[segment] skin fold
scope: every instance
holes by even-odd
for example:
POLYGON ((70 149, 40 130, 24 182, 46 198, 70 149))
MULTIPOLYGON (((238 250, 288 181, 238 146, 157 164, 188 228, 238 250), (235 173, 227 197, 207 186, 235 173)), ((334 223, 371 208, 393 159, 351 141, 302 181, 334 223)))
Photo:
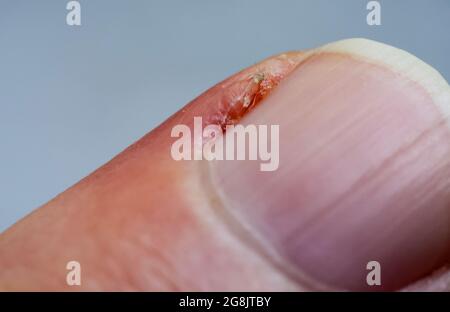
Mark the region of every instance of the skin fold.
MULTIPOLYGON (((366 258, 359 252, 339 253, 348 249, 352 235, 347 230, 360 225, 338 220, 358 220, 362 209, 376 220, 368 224, 371 233, 384 233, 384 223, 408 214, 408 227, 399 221, 395 229, 405 229, 401 239, 397 231, 386 234, 383 239, 397 242, 378 252, 386 263, 386 286, 377 290, 425 290, 450 291, 450 281, 447 266, 450 262, 450 156, 449 87, 443 78, 417 60, 417 69, 408 71, 387 56, 401 54, 401 60, 410 59, 394 48, 359 39, 355 39, 313 50, 280 54, 247 68, 211 88, 109 162, 14 225, 0 235, 0 290, 52 291, 101 290, 192 291, 299 291, 322 290, 371 290, 360 285, 361 269, 354 273, 348 265, 366 258), (231 124, 280 123, 281 154, 289 146, 298 150, 293 151, 292 170, 288 170, 286 156, 280 160, 280 170, 265 176, 255 173, 254 165, 231 162, 176 161, 171 157, 172 127, 183 123, 192 128, 194 117, 202 117, 204 124, 231 124), (81 264, 82 285, 73 287, 66 284, 66 263, 74 259, 81 264), (325 262, 315 267, 314 246, 330 246, 339 246, 325 257, 336 255, 336 266, 325 262), (310 220, 306 234, 299 233, 293 246, 283 233, 310 220), (415 261, 391 255, 397 246, 406 246, 415 261), (355 99, 358 94, 367 94, 367 107, 341 99, 355 99), (345 79, 349 82, 333 89, 334 95, 327 94, 327 85, 345 79), (274 225, 270 216, 281 216, 282 210, 295 209, 274 225), (335 142, 319 147, 311 140, 312 136, 335 142), (401 269, 404 262, 414 274, 390 272, 389 268, 401 269), (317 212, 329 206, 340 208, 324 215, 317 212), (425 197, 414 197, 423 187, 429 187, 425 197), (383 135, 383 139, 368 135, 378 129, 383 135), (379 102, 375 96, 383 92, 390 95, 379 102), (412 146, 407 153, 401 152, 406 143, 412 146), (265 183, 279 180, 280 188, 265 183), (364 178, 374 171, 377 178, 364 178), (427 239, 413 238, 415 232, 427 239), (347 273, 333 275, 333 269, 347 273), (251 100, 251 105, 246 105, 245 95, 251 100), (301 156, 306 160, 299 165, 297 161, 301 156), (324 226, 315 228, 319 221, 324 226)), ((379 242, 369 238, 357 249, 378 248, 379 242)))

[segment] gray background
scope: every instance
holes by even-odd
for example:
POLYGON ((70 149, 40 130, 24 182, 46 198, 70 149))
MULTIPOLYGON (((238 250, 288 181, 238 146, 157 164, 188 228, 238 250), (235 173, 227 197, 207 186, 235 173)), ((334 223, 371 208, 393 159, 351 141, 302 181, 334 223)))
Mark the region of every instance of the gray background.
POLYGON ((450 0, 382 0, 382 25, 369 27, 366 23, 366 0, 327 1, 291 1, 236 0, 232 1, 144 1, 80 0, 82 8, 82 27, 66 26, 66 0, 36 1, 0 0, 0 231, 82 178, 150 130, 204 90, 236 71, 273 54, 288 50, 309 48, 328 42, 351 37, 366 37, 385 42, 407 50, 431 64, 450 81, 450 0))

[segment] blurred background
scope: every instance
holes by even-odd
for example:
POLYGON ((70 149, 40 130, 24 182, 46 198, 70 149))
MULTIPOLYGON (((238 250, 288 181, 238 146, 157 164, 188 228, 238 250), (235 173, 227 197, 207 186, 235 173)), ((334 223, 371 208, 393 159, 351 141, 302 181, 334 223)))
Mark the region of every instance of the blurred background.
POLYGON ((177 1, 159 0, 81 0, 81 26, 67 26, 66 20, 68 0, 0 0, 0 232, 91 172, 149 131, 206 89, 235 72, 273 54, 289 50, 311 48, 328 42, 351 37, 366 37, 387 43, 409 51, 433 66, 449 81, 450 77, 450 0, 381 0, 381 26, 370 26, 366 24, 367 0, 266 0, 235 0, 219 1, 203 0, 177 1))

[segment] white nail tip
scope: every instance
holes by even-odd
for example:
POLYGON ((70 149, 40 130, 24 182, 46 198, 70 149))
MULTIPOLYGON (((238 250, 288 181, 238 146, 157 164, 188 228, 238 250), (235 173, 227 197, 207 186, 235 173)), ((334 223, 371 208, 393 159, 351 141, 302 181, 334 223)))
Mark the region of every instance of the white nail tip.
POLYGON ((347 39, 327 44, 309 52, 315 54, 323 52, 327 52, 349 54, 355 57, 360 58, 367 62, 378 64, 384 64, 391 70, 407 77, 421 85, 430 95, 438 107, 443 113, 445 118, 449 119, 450 125, 450 86, 438 71, 426 63, 415 56, 403 50, 388 45, 383 43, 361 38, 356 38, 352 39, 347 39))

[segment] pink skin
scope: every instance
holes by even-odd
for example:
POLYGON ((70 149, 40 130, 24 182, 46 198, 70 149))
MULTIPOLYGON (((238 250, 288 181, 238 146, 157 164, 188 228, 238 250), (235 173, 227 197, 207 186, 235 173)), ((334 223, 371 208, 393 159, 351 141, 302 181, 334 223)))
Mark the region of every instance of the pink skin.
POLYGON ((0 289, 7 290, 243 290, 294 290, 299 288, 290 278, 273 269, 270 262, 245 244, 231 231, 208 205, 208 197, 201 185, 198 168, 200 162, 190 161, 175 162, 170 155, 171 144, 176 140, 171 137, 171 130, 177 123, 192 126, 193 118, 199 116, 206 120, 219 114, 219 104, 231 94, 238 94, 243 87, 238 81, 247 79, 251 75, 275 66, 274 70, 286 73, 293 68, 288 59, 280 61, 275 57, 245 70, 217 85, 206 92, 105 165, 40 208, 3 233, 0 238, 0 289), (82 286, 74 288, 68 287, 66 283, 66 263, 72 260, 78 261, 82 267, 82 286))
POLYGON ((447 263, 450 258, 448 229, 450 200, 449 178, 450 174, 450 131, 435 103, 421 86, 382 67, 355 60, 345 55, 326 54, 309 58, 274 91, 264 104, 259 106, 243 120, 244 124, 280 124, 280 165, 278 170, 271 172, 260 172, 259 162, 220 161, 213 164, 213 175, 217 188, 222 190, 225 204, 242 220, 261 233, 263 237, 297 269, 328 285, 355 290, 369 290, 366 281, 366 264, 373 260, 379 261, 383 269, 383 283, 378 290, 393 290, 412 282, 447 263))
POLYGON ((331 54, 306 59, 302 53, 291 53, 283 57, 275 57, 241 72, 210 89, 111 161, 0 235, 0 289, 9 290, 313 290, 319 284, 360 290, 359 278, 365 269, 358 266, 369 257, 377 257, 386 268, 386 289, 398 288, 428 274, 435 268, 449 261, 447 221, 450 193, 448 184, 450 151, 449 131, 433 103, 421 87, 391 73, 388 69, 354 60, 347 56, 331 54), (242 123, 280 124, 280 169, 263 176, 257 169, 260 163, 224 161, 210 164, 204 161, 174 161, 170 154, 172 127, 178 124, 192 125, 193 117, 201 116, 207 122, 215 120, 229 97, 243 92, 242 82, 260 71, 287 76, 273 92, 242 119, 242 123), (76 260, 82 264, 82 286, 75 288, 66 286, 66 262, 76 260))

